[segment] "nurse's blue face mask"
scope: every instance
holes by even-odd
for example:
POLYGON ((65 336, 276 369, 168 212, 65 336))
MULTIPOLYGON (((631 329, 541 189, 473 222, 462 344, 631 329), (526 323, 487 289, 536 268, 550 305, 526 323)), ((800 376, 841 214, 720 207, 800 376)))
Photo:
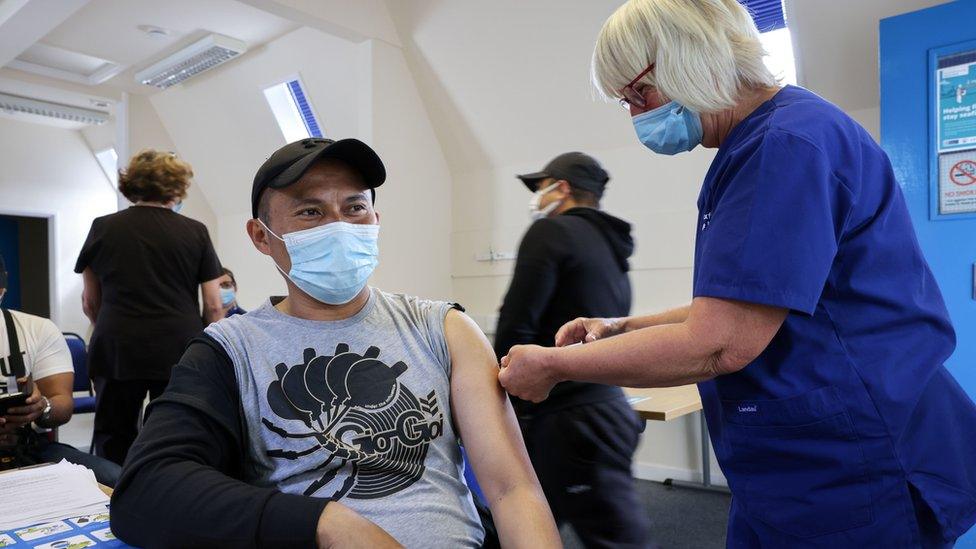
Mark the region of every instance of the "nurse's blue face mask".
MULTIPOLYGON (((632 117, 632 121, 639 140, 652 151, 661 154, 671 155, 692 150, 701 143, 703 135, 700 114, 672 101, 657 108, 632 117)), ((632 105, 638 108, 644 108, 648 105, 645 96, 635 88, 641 80, 655 68, 655 63, 651 62, 647 67, 625 86, 619 90, 621 95, 621 106, 629 110, 632 105)))
POLYGON ((649 149, 659 154, 671 155, 692 150, 701 143, 703 132, 699 113, 672 101, 653 110, 636 115, 632 119, 639 140, 649 149))
POLYGON ((287 274, 276 264, 277 268, 299 288, 314 299, 330 305, 340 305, 350 302, 362 290, 378 263, 378 241, 379 225, 370 225, 335 222, 305 230, 288 233, 278 236, 259 220, 269 234, 284 242, 291 261, 291 268, 287 274))

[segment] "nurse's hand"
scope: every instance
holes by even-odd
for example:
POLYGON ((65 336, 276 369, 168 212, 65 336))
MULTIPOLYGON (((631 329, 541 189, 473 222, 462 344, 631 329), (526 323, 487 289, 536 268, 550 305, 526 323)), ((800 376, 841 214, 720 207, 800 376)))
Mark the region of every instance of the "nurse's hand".
POLYGON ((560 349, 548 348, 532 345, 519 345, 511 348, 508 354, 501 359, 501 369, 499 373, 499 381, 508 393, 521 399, 533 402, 540 402, 546 399, 553 387, 559 380, 554 374, 553 364, 555 355, 560 349))
POLYGON ((587 318, 579 317, 563 325, 558 331, 555 338, 555 346, 560 347, 581 343, 587 343, 620 334, 625 331, 624 318, 587 318))

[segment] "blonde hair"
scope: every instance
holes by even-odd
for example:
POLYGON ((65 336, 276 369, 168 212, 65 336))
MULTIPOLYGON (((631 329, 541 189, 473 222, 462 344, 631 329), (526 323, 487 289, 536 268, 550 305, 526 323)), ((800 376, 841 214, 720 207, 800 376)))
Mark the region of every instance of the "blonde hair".
POLYGON ((593 84, 605 99, 621 98, 620 90, 653 62, 656 68, 639 81, 654 86, 666 97, 699 112, 715 112, 733 108, 744 88, 774 87, 778 82, 763 62, 764 51, 759 40, 759 33, 748 11, 736 0, 630 0, 612 14, 601 30, 594 49, 591 70, 593 84))
POLYGON ((133 202, 143 201, 164 203, 185 198, 193 175, 191 166, 178 158, 174 153, 148 149, 144 149, 132 157, 127 168, 119 172, 118 184, 120 192, 129 200, 133 202))

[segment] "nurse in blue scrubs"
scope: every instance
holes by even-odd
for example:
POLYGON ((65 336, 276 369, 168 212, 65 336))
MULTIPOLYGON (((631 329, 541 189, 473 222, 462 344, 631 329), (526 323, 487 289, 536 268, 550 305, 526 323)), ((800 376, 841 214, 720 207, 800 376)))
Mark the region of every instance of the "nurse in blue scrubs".
POLYGON ((863 128, 832 104, 803 88, 779 85, 762 63, 762 50, 753 21, 736 0, 631 0, 610 17, 600 34, 593 57, 593 79, 600 91, 628 107, 639 140, 657 154, 672 155, 700 146, 717 149, 699 193, 692 303, 688 306, 650 316, 615 319, 577 319, 562 328, 553 347, 517 346, 503 360, 499 378, 509 392, 526 400, 541 401, 555 383, 566 380, 649 387, 698 383, 714 449, 733 494, 728 534, 728 547, 948 547, 976 521, 976 407, 942 364, 953 352, 956 337, 939 289, 919 247, 900 188, 886 154, 863 128))

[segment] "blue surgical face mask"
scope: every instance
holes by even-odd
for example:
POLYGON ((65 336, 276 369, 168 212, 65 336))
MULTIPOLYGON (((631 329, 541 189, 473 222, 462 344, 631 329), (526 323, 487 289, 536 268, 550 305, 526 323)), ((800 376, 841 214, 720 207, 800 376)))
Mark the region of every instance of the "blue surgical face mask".
POLYGON ((378 263, 378 241, 379 225, 352 224, 344 222, 335 222, 305 230, 283 234, 280 238, 261 222, 271 235, 284 242, 291 261, 291 270, 287 273, 278 267, 297 287, 316 300, 332 305, 341 305, 349 302, 362 290, 378 263))
POLYGON ((180 213, 183 208, 183 202, 181 201, 172 206, 172 210, 176 213, 180 213))
POLYGON ((223 307, 226 307, 233 303, 236 299, 236 291, 232 288, 219 288, 221 302, 223 307))
POLYGON ((672 155, 682 152, 690 151, 700 144, 703 134, 700 115, 696 112, 672 101, 658 108, 633 117, 632 121, 639 139, 646 147, 659 154, 672 155))

